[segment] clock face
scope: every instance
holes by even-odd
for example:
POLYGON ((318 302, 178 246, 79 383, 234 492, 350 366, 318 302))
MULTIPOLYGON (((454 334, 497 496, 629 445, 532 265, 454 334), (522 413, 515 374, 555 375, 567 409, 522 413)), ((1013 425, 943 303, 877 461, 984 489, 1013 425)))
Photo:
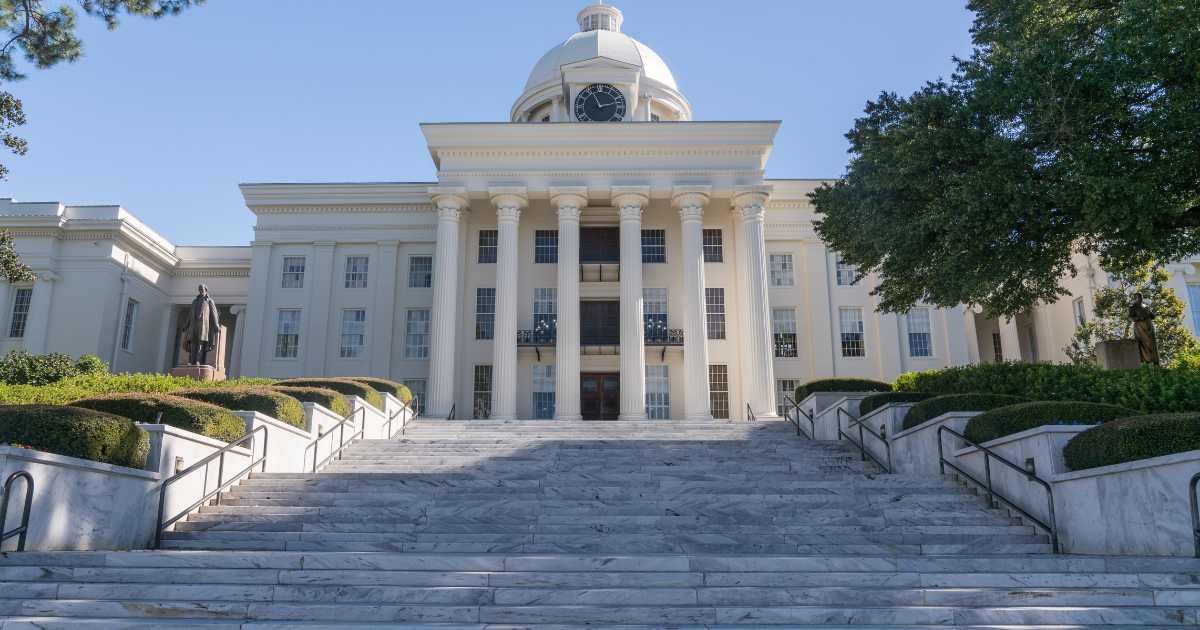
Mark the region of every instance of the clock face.
POLYGON ((577 120, 584 122, 612 122, 622 120, 626 113, 626 101, 623 93, 617 88, 608 84, 591 84, 578 93, 574 102, 574 110, 577 120))

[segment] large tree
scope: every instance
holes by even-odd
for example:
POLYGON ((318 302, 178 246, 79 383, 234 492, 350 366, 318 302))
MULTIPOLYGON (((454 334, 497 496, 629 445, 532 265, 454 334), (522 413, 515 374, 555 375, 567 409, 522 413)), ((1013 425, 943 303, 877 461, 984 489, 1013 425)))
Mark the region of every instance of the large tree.
POLYGON ((822 217, 817 226, 819 234, 862 272, 878 272, 881 308, 903 312, 918 300, 942 306, 978 303, 990 315, 1010 315, 1065 294, 1059 279, 1074 272, 1072 253, 1096 252, 1106 267, 1131 267, 1153 260, 1171 261, 1200 252, 1200 3, 1195 0, 972 0, 974 49, 970 59, 956 59, 957 70, 949 80, 931 82, 907 98, 886 92, 870 103, 849 133, 851 159, 844 179, 816 190, 811 197, 822 217))

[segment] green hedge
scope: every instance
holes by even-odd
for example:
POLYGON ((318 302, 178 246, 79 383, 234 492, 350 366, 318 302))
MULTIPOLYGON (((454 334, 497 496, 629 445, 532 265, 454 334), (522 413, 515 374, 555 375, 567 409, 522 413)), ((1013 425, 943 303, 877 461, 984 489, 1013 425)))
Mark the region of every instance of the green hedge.
MULTIPOLYGON (((194 379, 157 374, 136 373, 132 374, 88 374, 71 377, 49 385, 40 386, 0 384, 0 404, 40 404, 63 405, 75 400, 115 393, 168 393, 184 389, 196 388, 202 383, 194 379)), ((274 383, 274 379, 244 377, 242 378, 203 384, 204 388, 231 388, 268 385, 274 383)))
POLYGON ((887 392, 872 395, 865 398, 860 402, 859 411, 859 417, 864 416, 886 405, 896 403, 915 403, 926 399, 932 397, 932 394, 917 392, 887 392))
POLYGON ((1015 396, 1000 394, 989 394, 967 393, 965 394, 941 395, 925 399, 910 408, 904 419, 903 424, 904 429, 912 428, 948 412, 969 411, 983 412, 991 409, 1029 401, 1028 399, 1015 396))
POLYGON ((411 402, 412 394, 408 387, 401 383, 387 379, 372 377, 348 377, 349 379, 366 385, 379 392, 385 392, 397 398, 405 403, 411 402))
POLYGON ((270 388, 294 398, 302 402, 310 402, 318 404, 343 417, 351 413, 351 408, 345 397, 337 391, 328 388, 310 387, 288 386, 277 385, 270 388))
POLYGON ((897 391, 916 391, 943 394, 973 392, 1018 395, 1034 400, 1076 400, 1113 404, 1147 413, 1166 412, 1183 412, 1200 410, 1200 369, 1167 369, 1150 366, 1124 370, 1103 370, 1098 367, 1040 363, 994 363, 902 374, 896 381, 897 391))
POLYGON ((346 378, 305 378, 282 379, 277 385, 311 387, 317 387, 331 389, 347 396, 358 396, 377 408, 383 410, 382 398, 374 388, 357 381, 346 378))
POLYGON ((970 419, 964 433, 968 439, 980 443, 1045 425, 1065 425, 1102 423, 1137 414, 1131 410, 1113 405, 1080 401, 1037 401, 1017 404, 992 409, 970 419))
POLYGON ((813 393, 820 392, 888 392, 893 390, 892 385, 884 382, 869 379, 849 378, 830 378, 810 381, 797 387, 795 392, 797 404, 813 393))
POLYGON ((226 442, 231 442, 245 435, 245 421, 219 406, 186 398, 163 394, 120 393, 74 401, 72 405, 111 413, 144 423, 159 422, 226 442), (161 421, 156 419, 159 412, 163 413, 161 421))
POLYGON ((275 418, 288 424, 301 428, 305 427, 304 409, 299 400, 285 393, 262 387, 258 388, 203 388, 175 391, 174 395, 213 404, 232 411, 255 411, 275 418))
POLYGON ((36 405, 18 405, 14 406, 0 406, 0 442, 26 445, 42 451, 138 469, 145 468, 149 444, 148 434, 128 418, 80 407, 36 405))
POLYGON ((1070 440, 1064 449, 1064 456, 1067 467, 1073 471, 1115 464, 1200 449, 1200 413, 1179 413, 1136 416, 1114 420, 1080 433, 1070 440))

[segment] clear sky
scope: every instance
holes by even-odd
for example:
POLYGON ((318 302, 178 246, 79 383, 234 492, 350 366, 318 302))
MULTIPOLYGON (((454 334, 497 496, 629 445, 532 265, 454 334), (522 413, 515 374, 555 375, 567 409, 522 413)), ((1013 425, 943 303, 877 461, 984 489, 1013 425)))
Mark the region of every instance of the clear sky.
MULTIPOLYGON (((252 238, 253 215, 244 207, 237 185, 242 182, 429 181, 436 177, 418 122, 504 121, 539 56, 577 30, 573 17, 589 0, 449 0, 414 2, 407 0, 210 0, 208 4, 159 22, 127 17, 117 31, 109 32, 95 19, 81 17, 84 57, 76 63, 30 73, 30 79, 3 87, 23 98, 29 123, 17 131, 31 143, 28 156, 0 155, 12 172, 0 186, 0 196, 30 201, 123 205, 176 244, 246 245, 252 238)), ((836 177, 844 171, 847 144, 844 135, 867 101, 883 90, 905 93, 952 71, 951 56, 969 54, 971 15, 960 0, 613 0, 626 16, 623 31, 653 48, 666 60, 699 120, 784 120, 767 170, 770 178, 836 177)))

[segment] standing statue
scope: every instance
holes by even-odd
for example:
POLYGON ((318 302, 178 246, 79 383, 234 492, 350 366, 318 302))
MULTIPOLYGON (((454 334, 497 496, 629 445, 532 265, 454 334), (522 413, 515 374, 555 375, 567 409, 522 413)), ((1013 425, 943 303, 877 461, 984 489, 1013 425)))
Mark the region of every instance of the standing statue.
POLYGON ((1160 362, 1159 352, 1153 322, 1156 315, 1145 303, 1142 293, 1138 292, 1132 296, 1132 302, 1129 308, 1128 314, 1133 326, 1133 335, 1138 344, 1141 363, 1159 366, 1160 362))
POLYGON ((198 287, 199 293, 193 301, 189 312, 189 316, 182 329, 185 336, 185 347, 189 353, 189 365, 206 365, 208 353, 218 338, 220 329, 219 314, 215 303, 208 293, 206 285, 202 284, 198 287))

